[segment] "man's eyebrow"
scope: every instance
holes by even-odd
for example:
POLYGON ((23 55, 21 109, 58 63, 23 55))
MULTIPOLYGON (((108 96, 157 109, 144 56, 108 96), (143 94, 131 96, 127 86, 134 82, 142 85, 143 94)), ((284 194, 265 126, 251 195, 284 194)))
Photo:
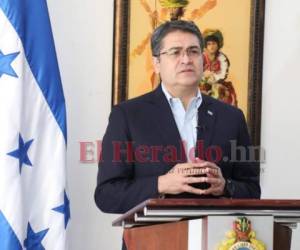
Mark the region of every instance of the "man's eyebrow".
POLYGON ((191 49, 195 48, 200 49, 200 46, 194 45, 190 46, 187 48, 191 49))
MULTIPOLYGON (((183 47, 182 46, 174 46, 176 47, 171 47, 165 50, 181 49, 183 49, 183 47)), ((200 47, 196 45, 192 45, 192 46, 187 47, 187 49, 191 49, 195 48, 200 49, 200 47)))
POLYGON ((176 47, 171 47, 165 50, 170 50, 179 49, 183 49, 183 47, 181 46, 174 46, 176 47))

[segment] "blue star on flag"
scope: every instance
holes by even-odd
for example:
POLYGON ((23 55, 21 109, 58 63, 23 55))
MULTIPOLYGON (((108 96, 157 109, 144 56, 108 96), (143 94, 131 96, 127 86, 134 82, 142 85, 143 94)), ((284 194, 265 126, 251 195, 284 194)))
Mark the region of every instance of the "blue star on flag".
POLYGON ((0 79, 3 74, 6 74, 17 78, 18 77, 16 73, 12 67, 11 64, 14 60, 19 54, 21 52, 17 52, 5 55, 0 51, 0 79))
POLYGON ((65 229, 67 226, 68 222, 70 218, 70 211, 69 200, 67 196, 65 190, 64 192, 64 203, 61 205, 52 209, 53 210, 60 213, 64 214, 64 219, 65 229))
POLYGON ((47 233, 49 229, 49 228, 36 233, 33 230, 30 224, 31 223, 28 223, 27 232, 27 237, 24 241, 24 245, 27 250, 45 250, 45 249, 41 242, 47 233))
POLYGON ((15 158, 19 159, 19 170, 21 174, 21 172, 23 163, 29 166, 32 166, 32 164, 28 156, 27 152, 33 141, 33 139, 28 141, 24 143, 24 141, 20 133, 19 136, 19 144, 18 149, 14 150, 14 151, 7 153, 9 155, 15 158))

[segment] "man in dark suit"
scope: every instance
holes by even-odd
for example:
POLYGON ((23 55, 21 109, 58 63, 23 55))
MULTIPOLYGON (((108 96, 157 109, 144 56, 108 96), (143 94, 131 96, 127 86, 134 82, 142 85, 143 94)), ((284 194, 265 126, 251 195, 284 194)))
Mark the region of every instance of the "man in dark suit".
POLYGON ((149 93, 122 103, 114 107, 111 112, 107 129, 102 142, 102 159, 99 164, 99 169, 95 199, 97 205, 102 211, 112 213, 124 213, 146 199, 162 197, 209 198, 213 197, 250 198, 260 198, 259 171, 259 166, 251 157, 250 141, 244 116, 241 110, 204 95, 199 92, 198 84, 203 72, 202 50, 203 46, 201 33, 193 23, 185 21, 171 21, 163 24, 154 31, 151 41, 154 69, 160 75, 161 83, 155 90, 149 93))

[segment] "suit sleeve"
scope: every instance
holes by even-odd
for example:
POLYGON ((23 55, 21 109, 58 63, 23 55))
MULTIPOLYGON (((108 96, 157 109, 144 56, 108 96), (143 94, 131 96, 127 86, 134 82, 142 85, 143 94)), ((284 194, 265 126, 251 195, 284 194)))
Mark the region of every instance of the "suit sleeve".
POLYGON ((261 192, 259 181, 260 173, 259 161, 254 157, 254 151, 259 149, 251 146, 250 139, 245 118, 242 112, 243 111, 239 111, 240 121, 238 136, 236 146, 237 146, 236 155, 236 160, 233 164, 232 183, 233 190, 231 196, 233 198, 260 198, 261 192))
POLYGON ((126 118, 126 114, 121 106, 115 106, 110 114, 109 123, 102 142, 102 154, 99 165, 96 190, 94 195, 95 201, 100 210, 109 213, 123 213, 147 199, 152 198, 156 198, 159 196, 157 188, 158 176, 143 177, 135 178, 135 163, 131 160, 130 151, 127 146, 132 140, 129 127, 126 118))

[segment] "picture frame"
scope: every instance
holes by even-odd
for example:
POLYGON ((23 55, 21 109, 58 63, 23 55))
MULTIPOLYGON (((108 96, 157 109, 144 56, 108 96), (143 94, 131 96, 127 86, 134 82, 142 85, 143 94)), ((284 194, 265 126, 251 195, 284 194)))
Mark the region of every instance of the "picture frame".
MULTIPOLYGON (((184 20, 192 20, 199 26, 201 31, 211 28, 215 28, 221 31, 224 39, 224 46, 222 50, 231 61, 228 74, 229 80, 236 87, 237 105, 245 114, 251 139, 254 146, 260 146, 261 112, 262 88, 263 47, 264 25, 265 0, 230 0, 226 1, 214 0, 183 0, 187 4, 184 8, 184 14, 180 18, 184 20), (243 64, 243 69, 238 67, 243 64)), ((155 76, 151 71, 151 61, 150 42, 151 32, 160 23, 171 18, 171 9, 163 8, 162 3, 167 0, 114 0, 114 32, 112 90, 112 106, 131 98, 148 92, 155 88, 155 76), (152 81, 151 87, 139 83, 148 82, 152 81), (148 80, 144 81, 138 80, 134 83, 139 77, 143 77, 148 80)))

